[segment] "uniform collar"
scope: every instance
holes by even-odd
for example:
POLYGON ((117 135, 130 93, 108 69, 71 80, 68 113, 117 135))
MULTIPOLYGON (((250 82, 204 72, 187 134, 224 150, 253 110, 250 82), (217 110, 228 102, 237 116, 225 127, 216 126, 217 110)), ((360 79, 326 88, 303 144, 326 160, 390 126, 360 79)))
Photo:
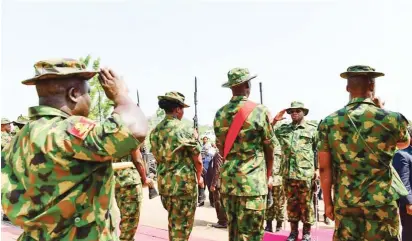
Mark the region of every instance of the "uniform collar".
POLYGON ((291 125, 294 129, 302 128, 306 128, 306 122, 304 119, 300 124, 296 125, 292 125, 294 124, 292 122, 291 125))
POLYGON ((172 120, 179 120, 179 119, 171 114, 166 114, 165 119, 172 120))
POLYGON ((358 103, 365 103, 375 105, 375 104, 372 100, 371 98, 362 98, 356 97, 358 98, 352 98, 347 105, 350 105, 358 103))
POLYGON ((71 117, 70 116, 70 115, 58 109, 52 107, 42 105, 38 106, 30 107, 28 113, 29 111, 29 118, 32 118, 46 116, 59 116, 65 118, 71 117))
POLYGON ((246 96, 232 96, 231 100, 229 101, 232 102, 237 102, 249 100, 248 99, 246 96))

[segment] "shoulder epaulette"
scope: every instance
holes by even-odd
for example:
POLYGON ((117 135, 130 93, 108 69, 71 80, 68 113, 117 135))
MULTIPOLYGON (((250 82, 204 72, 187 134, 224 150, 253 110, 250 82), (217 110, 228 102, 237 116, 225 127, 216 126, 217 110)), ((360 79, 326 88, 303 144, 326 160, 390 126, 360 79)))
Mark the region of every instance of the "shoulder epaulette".
POLYGON ((93 129, 96 124, 95 122, 85 117, 81 117, 78 119, 74 120, 70 123, 68 127, 67 132, 74 136, 83 140, 85 139, 89 132, 93 129))

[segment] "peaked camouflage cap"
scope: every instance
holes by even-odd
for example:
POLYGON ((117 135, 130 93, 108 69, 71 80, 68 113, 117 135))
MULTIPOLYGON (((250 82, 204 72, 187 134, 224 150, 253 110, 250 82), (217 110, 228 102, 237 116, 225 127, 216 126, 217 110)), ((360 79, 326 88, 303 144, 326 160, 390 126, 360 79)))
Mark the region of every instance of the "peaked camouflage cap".
POLYGON ((290 113, 291 115, 290 110, 295 109, 302 109, 304 113, 305 117, 308 113, 310 111, 306 108, 305 108, 303 103, 299 101, 294 101, 291 103, 291 107, 286 109, 286 111, 289 115, 290 113))
POLYGON ((1 121, 2 126, 3 124, 7 124, 12 123, 9 119, 5 118, 2 118, 1 121))
POLYGON ((29 122, 29 118, 22 115, 20 115, 14 123, 24 125, 28 123, 29 122))
POLYGON ((245 82, 253 79, 257 77, 257 75, 251 75, 248 69, 246 68, 233 68, 227 73, 228 81, 221 86, 227 88, 228 88, 241 84, 245 82))
POLYGON ((35 85, 37 81, 47 79, 56 79, 64 77, 75 76, 80 79, 87 80, 91 79, 93 76, 97 74, 97 71, 92 71, 86 70, 86 66, 78 60, 74 59, 63 58, 61 59, 56 59, 46 60, 40 61, 34 64, 35 76, 32 78, 22 81, 23 84, 28 85, 35 85))
POLYGON ((175 101, 181 104, 184 108, 191 107, 183 101, 185 101, 185 96, 179 92, 173 91, 175 92, 168 92, 164 95, 162 96, 158 96, 158 100, 168 100, 175 101))
POLYGON ((378 72, 375 71, 375 69, 369 66, 361 65, 355 65, 347 68, 347 71, 340 74, 341 77, 347 79, 348 77, 355 76, 363 75, 372 77, 373 78, 384 76, 384 73, 378 72))

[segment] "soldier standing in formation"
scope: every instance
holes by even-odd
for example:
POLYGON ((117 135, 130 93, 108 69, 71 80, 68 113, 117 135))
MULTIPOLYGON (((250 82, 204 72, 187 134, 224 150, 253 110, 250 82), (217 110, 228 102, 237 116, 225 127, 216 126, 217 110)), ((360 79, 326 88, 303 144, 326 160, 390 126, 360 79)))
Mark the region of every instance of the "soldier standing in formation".
POLYGON ((202 171, 203 167, 200 153, 201 149, 200 144, 194 136, 194 132, 181 121, 184 114, 184 109, 190 106, 184 103, 185 98, 184 95, 178 92, 169 92, 162 96, 158 97, 159 102, 159 107, 165 111, 166 115, 164 119, 153 129, 150 135, 150 140, 153 154, 157 162, 158 186, 159 192, 163 206, 168 211, 168 220, 169 240, 178 241, 186 241, 188 240, 193 227, 195 211, 197 206, 198 183, 203 188, 202 171))
POLYGON ((99 74, 99 80, 108 98, 116 104, 112 116, 102 122, 95 122, 87 118, 90 107, 90 89, 86 81, 98 73, 86 70, 84 64, 72 59, 38 61, 34 66, 37 75, 22 82, 27 85, 35 85, 39 99, 39 106, 29 107, 30 123, 22 128, 10 145, 2 150, 2 207, 12 222, 24 230, 18 240, 117 240, 112 223, 112 216, 110 212, 114 186, 112 160, 127 155, 144 141, 148 128, 146 118, 137 105, 128 97, 126 84, 111 70, 103 68, 99 74))
POLYGON ((1 121, 1 150, 3 150, 3 148, 9 144, 12 138, 12 129, 11 125, 12 123, 9 119, 5 118, 2 118, 1 121))
POLYGON ((273 232, 272 222, 276 219, 276 232, 279 232, 285 219, 284 213, 285 211, 285 203, 286 199, 285 194, 283 183, 283 179, 280 170, 282 159, 281 150, 280 145, 277 145, 274 153, 274 157, 273 174, 272 173, 273 178, 273 182, 272 193, 274 202, 272 206, 267 209, 266 214, 266 224, 265 231, 273 232))
POLYGON ((134 167, 118 170, 115 173, 115 194, 116 200, 120 213, 120 238, 119 236, 120 241, 133 241, 138 227, 140 215, 140 210, 143 198, 142 183, 150 187, 154 186, 152 180, 146 177, 146 172, 139 149, 136 149, 129 155, 121 159, 120 162, 133 162, 134 167))
POLYGON ((291 115, 292 123, 288 124, 283 124, 276 129, 275 132, 281 146, 284 159, 282 163, 282 171, 284 179, 284 184, 287 200, 287 208, 288 220, 291 225, 291 233, 286 241, 296 241, 299 233, 298 228, 299 221, 303 222, 303 234, 302 241, 311 241, 311 234, 310 236, 311 227, 315 221, 314 217, 313 198, 313 182, 317 177, 317 173, 314 168, 317 167, 317 161, 314 154, 316 150, 316 125, 305 121, 303 117, 308 114, 309 110, 305 108, 303 103, 294 101, 288 109, 281 111, 273 121, 274 125, 282 117, 285 112, 291 115))
POLYGON ((335 221, 334 240, 383 240, 387 241, 398 240, 399 230, 399 222, 398 207, 396 201, 405 188, 396 184, 402 184, 397 173, 391 165, 392 159, 396 148, 403 149, 409 146, 409 135, 407 131, 408 121, 401 114, 383 109, 383 104, 380 99, 375 97, 375 78, 385 75, 370 67, 358 65, 349 67, 346 72, 342 73, 341 77, 347 79, 347 90, 350 94, 350 101, 346 106, 326 117, 319 126, 319 143, 318 150, 321 178, 321 182, 324 198, 325 212, 328 217, 335 221), (334 202, 332 203, 331 193, 332 179, 334 187, 334 202))
POLYGON ((270 121, 269 113, 266 107, 248 101, 251 89, 251 80, 257 76, 251 76, 248 69, 238 68, 234 68, 228 72, 228 82, 222 85, 222 87, 231 88, 233 96, 228 104, 225 105, 217 111, 214 121, 214 129, 216 136, 216 145, 224 160, 220 173, 221 183, 220 191, 222 195, 223 205, 228 218, 229 240, 233 241, 244 240, 254 241, 255 240, 262 240, 264 232, 263 225, 265 216, 266 202, 266 197, 268 192, 268 188, 272 183, 272 173, 275 143, 274 141, 275 137, 270 121), (232 147, 227 149, 225 154, 225 145, 229 142, 226 137, 236 114, 243 108, 246 103, 254 108, 244 121, 243 125, 233 143, 232 147))

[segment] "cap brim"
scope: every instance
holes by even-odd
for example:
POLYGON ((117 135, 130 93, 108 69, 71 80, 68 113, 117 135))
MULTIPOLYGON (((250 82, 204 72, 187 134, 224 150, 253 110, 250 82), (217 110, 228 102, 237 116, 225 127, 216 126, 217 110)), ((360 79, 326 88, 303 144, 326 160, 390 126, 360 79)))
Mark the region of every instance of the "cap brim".
POLYGON ((74 76, 83 80, 88 80, 94 77, 98 72, 96 71, 81 71, 83 72, 68 73, 70 74, 64 73, 49 73, 41 75, 22 81, 22 84, 27 85, 35 85, 37 81, 41 80, 50 79, 59 79, 65 77, 74 77, 74 76))
POLYGON ((303 108, 287 108, 286 110, 287 114, 290 114, 289 112, 291 111, 289 110, 296 109, 302 109, 304 113, 305 117, 309 112, 309 109, 303 108))
POLYGON ((360 75, 367 76, 372 76, 370 77, 375 78, 380 77, 385 75, 384 73, 378 72, 344 72, 340 74, 340 77, 346 79, 349 77, 354 76, 362 76, 360 75))
POLYGON ((173 101, 177 101, 179 104, 183 105, 184 108, 187 108, 191 106, 189 105, 174 98, 173 98, 166 96, 158 96, 158 100, 164 99, 173 101))
POLYGON ((229 84, 231 83, 227 82, 223 84, 222 85, 223 88, 231 88, 231 87, 239 85, 243 83, 251 80, 257 77, 257 75, 254 75, 245 80, 239 83, 233 84, 229 84))

